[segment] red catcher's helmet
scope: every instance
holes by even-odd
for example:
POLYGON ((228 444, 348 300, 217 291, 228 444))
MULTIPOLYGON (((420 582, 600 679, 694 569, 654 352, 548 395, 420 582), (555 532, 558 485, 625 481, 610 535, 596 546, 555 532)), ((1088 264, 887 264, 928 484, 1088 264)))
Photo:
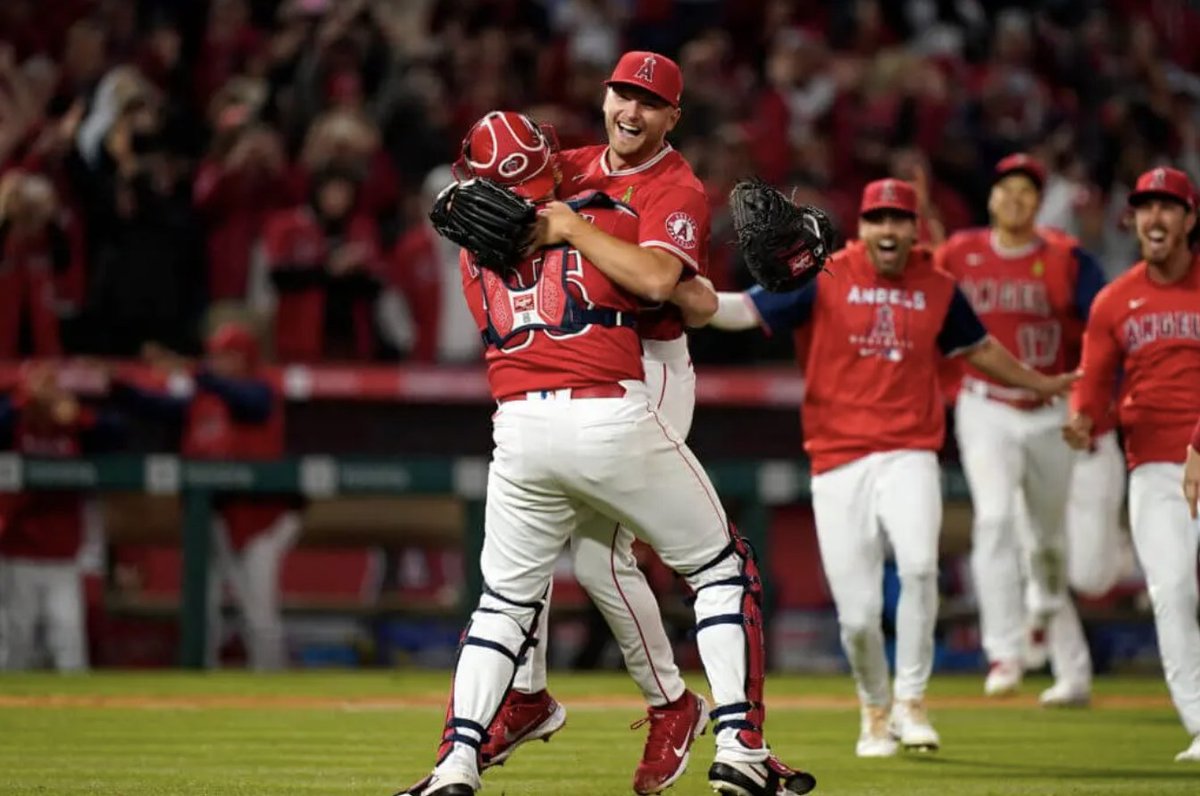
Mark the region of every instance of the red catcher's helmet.
POLYGON ((526 115, 510 111, 494 111, 487 114, 474 125, 463 140, 461 157, 454 165, 455 178, 480 177, 489 179, 512 190, 525 198, 538 199, 550 193, 555 186, 553 159, 558 147, 552 127, 538 125, 526 115))

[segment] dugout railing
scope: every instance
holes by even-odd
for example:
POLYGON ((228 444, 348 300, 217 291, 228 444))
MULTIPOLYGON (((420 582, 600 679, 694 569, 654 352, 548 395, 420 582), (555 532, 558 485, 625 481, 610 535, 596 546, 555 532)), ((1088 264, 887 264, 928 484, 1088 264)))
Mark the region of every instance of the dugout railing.
MULTIPOLYGON (((465 502, 463 611, 464 615, 473 606, 480 589, 478 558, 483 538, 483 502, 488 462, 480 457, 448 458, 427 457, 371 458, 311 456, 259 462, 191 460, 169 455, 113 455, 74 459, 24 457, 14 454, 0 454, 0 493, 33 490, 78 490, 92 492, 131 492, 178 496, 182 505, 182 543, 179 664, 187 668, 204 667, 209 557, 213 519, 213 496, 220 493, 296 494, 314 500, 354 495, 453 496, 465 502)), ((738 503, 737 523, 761 556, 768 556, 769 508, 809 498, 809 474, 805 466, 795 461, 721 461, 706 466, 724 500, 738 503)), ((944 468, 943 488, 947 499, 966 500, 966 484, 958 469, 944 468)))

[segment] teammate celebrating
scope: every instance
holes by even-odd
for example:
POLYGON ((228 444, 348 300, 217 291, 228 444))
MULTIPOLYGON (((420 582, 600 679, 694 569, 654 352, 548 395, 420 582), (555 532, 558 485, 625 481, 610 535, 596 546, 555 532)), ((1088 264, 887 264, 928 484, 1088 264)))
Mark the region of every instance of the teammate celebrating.
POLYGON ((858 237, 830 260, 828 271, 802 290, 779 294, 757 288, 745 293, 719 293, 720 308, 710 325, 734 331, 762 324, 769 333, 782 333, 811 321, 814 330, 807 358, 803 421, 805 449, 811 459, 813 503, 822 562, 837 607, 842 640, 858 689, 862 722, 855 753, 863 757, 889 757, 904 748, 936 749, 941 742, 926 713, 923 700, 933 661, 933 635, 937 612, 937 557, 942 505, 938 456, 945 430, 936 369, 942 357, 960 355, 990 378, 1049 398, 1066 390, 1074 375, 1049 376, 1023 366, 989 335, 950 276, 934 267, 932 253, 916 244, 917 198, 911 184, 890 178, 868 184, 862 198, 858 237), (894 693, 889 687, 881 621, 884 544, 880 528, 894 548, 901 585, 894 693))
MULTIPOLYGON (((1079 618, 1066 592, 1065 514, 1075 455, 1060 439, 1066 404, 1046 402, 1042 396, 1002 385, 988 375, 968 367, 957 396, 955 425, 964 469, 971 490, 974 519, 971 563, 978 596, 984 649, 991 664, 984 688, 986 695, 1010 694, 1021 684, 1028 607, 1030 644, 1041 647, 1049 625, 1051 663, 1057 682, 1040 696, 1044 705, 1086 703, 1091 690, 1091 662, 1079 618), (1022 596, 1022 553, 1029 583, 1027 607, 1022 596)), ((938 265, 954 276, 993 338, 1030 367, 1050 374, 1067 368, 1068 333, 1083 320, 1104 280, 1100 267, 1067 236, 1039 234, 1034 224, 1046 175, 1040 162, 1018 153, 998 162, 989 202, 992 227, 957 232, 938 251, 938 265)))
MULTIPOLYGON (((618 198, 638 212, 637 235, 631 242, 619 241, 596 225, 582 225, 583 235, 571 238, 569 243, 595 264, 625 272, 702 274, 706 269, 710 210, 704 190, 685 160, 664 139, 680 118, 681 71, 674 61, 656 53, 628 52, 619 61, 608 81, 603 109, 609 144, 560 152, 564 191, 598 190, 618 198)), ((653 793, 682 774, 704 704, 680 677, 656 600, 632 553, 633 534, 625 527, 597 517, 605 525, 574 535, 571 548, 575 576, 605 617, 623 653, 626 666, 647 700, 649 728, 643 756, 634 775, 635 793, 653 793)), ((646 382, 655 408, 682 438, 687 438, 693 416, 695 380, 684 330, 685 315, 689 325, 702 325, 716 309, 716 295, 701 277, 680 282, 669 302, 643 306, 638 320, 646 382)), ((520 743, 549 736, 565 722, 565 712, 547 690, 546 657, 547 614, 543 614, 538 643, 519 670, 504 707, 489 730, 483 758, 488 764, 504 761, 520 743)), ((555 234, 578 221, 563 204, 544 216, 555 234)))
POLYGON ((1194 739, 1175 759, 1200 763, 1200 627, 1197 623, 1197 529, 1178 487, 1184 475, 1184 461, 1195 418, 1195 396, 1200 390, 1200 267, 1186 240, 1196 224, 1195 190, 1185 173, 1171 168, 1156 168, 1141 175, 1130 198, 1143 260, 1109 284, 1096 298, 1084 335, 1082 376, 1071 397, 1072 416, 1063 433, 1070 444, 1080 449, 1091 443, 1096 420, 1106 412, 1121 370, 1118 419, 1124 433, 1126 457, 1130 470, 1129 511, 1134 547, 1148 584, 1167 684, 1184 726, 1194 739))
MULTIPOLYGON (((762 737, 764 660, 760 577, 748 549, 728 521, 710 481, 682 439, 658 413, 644 381, 640 344, 632 322, 640 299, 663 300, 683 272, 677 261, 657 261, 654 269, 630 270, 591 260, 572 245, 542 250, 512 269, 483 269, 464 251, 461 260, 464 294, 486 342, 489 385, 500 406, 494 417, 496 447, 490 467, 481 568, 486 587, 463 637, 442 744, 433 774, 404 792, 408 796, 470 796, 480 789, 481 747, 522 656, 530 650, 548 590, 555 560, 574 529, 608 527, 616 520, 635 530, 696 592, 697 644, 715 700, 716 757, 707 777, 716 792, 740 796, 795 796, 816 787, 812 776, 789 769, 771 755, 762 737)), ((639 224, 636 212, 600 193, 589 192, 564 203, 553 202, 557 173, 545 135, 524 115, 494 111, 476 124, 464 144, 465 167, 470 174, 504 184, 542 206, 541 238, 586 239, 585 220, 620 244, 635 249, 639 224)), ((699 735, 708 723, 702 708, 689 732, 699 735)), ((455 193, 447 193, 442 206, 452 211, 455 193)))

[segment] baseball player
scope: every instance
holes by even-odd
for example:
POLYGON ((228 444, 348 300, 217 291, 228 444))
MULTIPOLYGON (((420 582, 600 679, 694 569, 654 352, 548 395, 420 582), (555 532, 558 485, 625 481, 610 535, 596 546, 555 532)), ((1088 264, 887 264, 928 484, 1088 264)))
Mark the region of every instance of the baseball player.
MULTIPOLYGON (((971 564, 979 601, 983 643, 990 665, 984 688, 986 695, 1012 694, 1019 686, 1024 672, 1023 647, 1027 634, 1040 645, 1049 625, 1055 684, 1041 695, 1043 705, 1086 703, 1090 695, 1091 663, 1082 627, 1066 590, 1066 543, 1064 522, 1074 455, 1060 440, 1066 404, 1045 402, 1044 397, 1006 386, 968 367, 957 396, 955 425, 963 467, 971 490, 974 516, 971 564), (1022 596, 1022 562, 1028 575, 1028 587, 1022 596)), ((1067 334, 1073 323, 1086 318, 1093 299, 1105 282, 1099 266, 1070 239, 1060 234, 1040 234, 1034 225, 1046 172, 1040 163, 1023 153, 999 161, 989 201, 992 227, 957 232, 938 251, 938 265, 954 276, 993 338, 1030 367, 1049 374, 1067 368, 1067 334)))
MULTIPOLYGON (((26 669, 38 662, 38 635, 56 671, 80 671, 88 669, 87 640, 82 578, 78 559, 84 538, 86 496, 76 490, 0 494, 0 669, 26 669)), ((82 405, 74 395, 59 386, 56 369, 50 364, 27 365, 12 398, 0 398, 0 449, 8 448, 26 455, 61 458, 112 449, 123 435, 123 425, 115 415, 98 413, 82 405)))
MULTIPOLYGON (((734 531, 706 474, 675 430, 660 416, 645 382, 636 322, 639 300, 662 301, 670 296, 683 272, 677 260, 639 269, 623 268, 620 257, 594 262, 580 253, 602 231, 610 245, 637 255, 640 225, 635 211, 599 192, 587 192, 565 203, 553 201, 557 182, 549 141, 533 122, 520 114, 493 111, 477 123, 464 142, 464 167, 470 174, 507 185, 541 206, 536 244, 549 244, 515 268, 491 270, 463 251, 463 290, 486 343, 489 384, 499 406, 494 418, 495 448, 489 474, 481 569, 486 586, 462 640, 445 730, 434 773, 402 793, 408 796, 470 796, 480 789, 481 746, 516 672, 518 659, 532 646, 556 559, 571 535, 620 522, 643 538, 696 592, 697 644, 717 705, 712 712, 718 752, 707 778, 717 793, 759 796, 806 793, 816 785, 812 776, 786 768, 771 755, 762 737, 764 657, 759 574, 746 546, 734 531)), ((450 187, 439 202, 449 213, 472 182, 450 187)), ((702 699, 690 733, 700 735, 709 721, 702 699)))
POLYGON ((927 717, 923 700, 933 661, 933 636, 937 613, 937 557, 942 505, 938 451, 943 443, 944 421, 937 371, 942 356, 961 356, 992 379, 1048 397, 1064 392, 1073 375, 1050 376, 1024 366, 987 333, 953 278, 934 267, 932 252, 916 244, 917 196, 911 184, 890 178, 868 184, 862 197, 858 237, 830 260, 828 271, 803 290, 779 294, 757 288, 745 293, 719 293, 720 308, 710 325, 735 331, 761 325, 770 333, 785 333, 811 322, 812 338, 806 361, 803 428, 812 470, 812 499, 823 566, 838 610, 842 643, 855 678, 862 707, 856 754, 862 757, 891 757, 899 748, 936 750, 941 740, 927 717), (884 534, 894 550, 901 583, 894 692, 889 686, 881 623, 884 534))
POLYGON ((1195 419, 1195 396, 1200 389, 1200 267, 1186 240, 1196 223, 1195 191, 1185 172, 1158 167, 1141 175, 1129 197, 1143 259, 1103 289, 1096 299, 1084 334, 1082 376, 1071 395, 1071 415, 1063 434, 1072 447, 1083 448, 1091 444, 1097 420, 1108 410, 1120 370, 1118 420, 1123 431, 1129 474, 1129 512, 1134 548, 1147 581, 1167 685, 1192 743, 1175 760, 1200 762, 1200 627, 1197 623, 1197 575, 1198 529, 1179 486, 1184 474, 1184 462, 1195 419))
MULTIPOLYGON (((559 152, 564 191, 600 190, 634 208, 638 214, 638 250, 615 246, 600 230, 577 247, 588 259, 640 270, 663 266, 701 275, 707 268, 709 205, 704 189, 683 157, 664 140, 679 118, 682 75, 674 60, 649 52, 628 52, 620 59, 607 83, 603 109, 609 144, 559 152)), ((634 790, 648 794, 682 774, 700 706, 699 696, 687 689, 675 663, 656 600, 632 553, 633 534, 628 528, 598 518, 605 526, 574 535, 571 545, 574 574, 605 617, 623 653, 626 666, 648 703, 648 730, 644 753, 635 773, 634 790)), ((688 325, 702 325, 716 309, 716 296, 704 279, 683 281, 670 301, 642 307, 637 326, 642 340, 645 379, 656 409, 683 439, 688 435, 693 415, 695 379, 684 329, 685 313, 688 325)), ((520 743, 549 736, 563 725, 566 713, 546 689, 546 617, 544 613, 537 644, 517 673, 513 688, 490 730, 483 758, 490 763, 503 762, 520 743)))
MULTIPOLYGON (((282 456, 284 447, 283 398, 262 375, 260 350, 252 330, 232 321, 216 328, 206 341, 207 359, 200 367, 173 353, 151 346, 146 348, 149 361, 171 374, 169 385, 184 393, 148 391, 121 380, 113 381, 113 393, 119 399, 182 425, 182 453, 191 458, 273 459, 282 456)), ((216 666, 222 637, 221 584, 226 582, 244 620, 243 638, 252 670, 279 670, 287 664, 286 643, 280 605, 279 577, 284 559, 300 534, 300 522, 290 497, 257 495, 250 497, 218 496, 213 531, 213 562, 208 598, 207 665, 216 666)))

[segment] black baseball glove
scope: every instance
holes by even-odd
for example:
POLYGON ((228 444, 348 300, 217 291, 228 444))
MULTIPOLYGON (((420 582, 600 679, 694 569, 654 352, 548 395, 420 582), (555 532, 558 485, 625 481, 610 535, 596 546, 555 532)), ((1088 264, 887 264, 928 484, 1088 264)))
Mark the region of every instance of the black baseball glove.
POLYGON ((516 264, 524 257, 533 237, 537 211, 532 203, 501 186, 485 178, 474 178, 450 185, 438 195, 429 216, 435 229, 439 234, 471 252, 480 266, 499 271, 516 264))
POLYGON ((801 288, 813 280, 822 270, 835 245, 835 230, 828 216, 818 208, 806 205, 795 205, 783 194, 760 179, 740 181, 731 191, 730 202, 739 248, 752 276, 759 285, 772 292, 787 292, 801 288))

